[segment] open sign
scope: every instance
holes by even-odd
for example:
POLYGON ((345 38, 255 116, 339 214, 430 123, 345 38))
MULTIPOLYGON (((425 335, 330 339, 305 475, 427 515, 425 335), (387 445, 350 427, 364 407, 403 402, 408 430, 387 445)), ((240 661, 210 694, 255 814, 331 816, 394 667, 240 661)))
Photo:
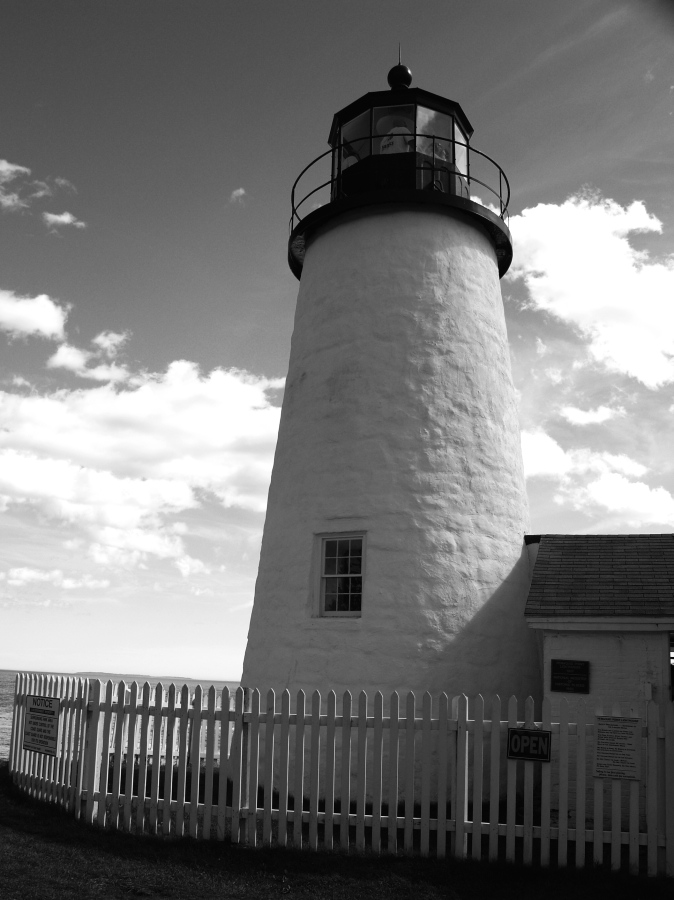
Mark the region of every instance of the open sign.
POLYGON ((508 728, 507 758, 550 762, 551 744, 551 738, 552 732, 535 729, 508 728))

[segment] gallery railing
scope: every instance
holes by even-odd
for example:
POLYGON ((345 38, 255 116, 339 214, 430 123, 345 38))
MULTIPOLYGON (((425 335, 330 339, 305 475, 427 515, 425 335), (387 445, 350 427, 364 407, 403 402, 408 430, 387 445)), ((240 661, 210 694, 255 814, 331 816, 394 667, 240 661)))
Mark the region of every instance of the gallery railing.
POLYGON ((501 168, 491 157, 465 143, 434 135, 416 133, 405 136, 406 152, 376 153, 376 143, 382 136, 370 135, 353 142, 344 142, 320 155, 303 169, 292 187, 290 233, 313 211, 335 201, 400 191, 426 191, 470 201, 492 212, 507 225, 510 188, 507 177, 501 168))

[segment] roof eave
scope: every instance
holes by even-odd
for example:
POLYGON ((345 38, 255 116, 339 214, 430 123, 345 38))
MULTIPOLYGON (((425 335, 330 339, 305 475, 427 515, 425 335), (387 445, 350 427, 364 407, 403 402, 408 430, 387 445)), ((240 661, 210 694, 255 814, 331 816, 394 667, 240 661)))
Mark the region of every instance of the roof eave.
POLYGON ((549 630, 559 629, 569 631, 641 631, 668 632, 674 630, 674 615, 656 616, 565 616, 561 615, 547 616, 534 615, 525 613, 525 619, 529 627, 536 629, 549 630))

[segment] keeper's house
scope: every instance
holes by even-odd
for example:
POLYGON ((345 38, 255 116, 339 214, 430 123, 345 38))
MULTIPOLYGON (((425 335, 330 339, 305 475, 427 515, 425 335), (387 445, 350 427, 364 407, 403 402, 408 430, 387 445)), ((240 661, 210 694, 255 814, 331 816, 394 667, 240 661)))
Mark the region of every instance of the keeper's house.
POLYGON ((610 713, 613 702, 632 702, 636 705, 652 699, 660 703, 672 699, 672 673, 671 654, 674 647, 674 534, 649 535, 542 535, 525 537, 534 571, 524 614, 528 625, 539 632, 545 697, 551 698, 554 716, 559 708, 559 701, 563 695, 584 694, 603 703, 605 713, 610 713))

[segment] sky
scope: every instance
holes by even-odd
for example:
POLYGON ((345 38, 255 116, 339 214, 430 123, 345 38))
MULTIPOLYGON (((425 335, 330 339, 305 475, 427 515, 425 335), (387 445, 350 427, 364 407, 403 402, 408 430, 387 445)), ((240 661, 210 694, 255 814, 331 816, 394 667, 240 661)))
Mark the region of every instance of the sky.
POLYGON ((384 89, 400 43, 416 85, 459 102, 476 130, 471 143, 497 160, 510 180, 514 264, 501 283, 520 413, 532 533, 672 533, 674 523, 674 5, 664 0, 485 0, 221 2, 4 0, 0 33, 0 605, 0 668, 157 674, 238 680, 245 647, 298 285, 286 262, 291 185, 304 166, 326 149, 332 114, 368 91, 384 89))

